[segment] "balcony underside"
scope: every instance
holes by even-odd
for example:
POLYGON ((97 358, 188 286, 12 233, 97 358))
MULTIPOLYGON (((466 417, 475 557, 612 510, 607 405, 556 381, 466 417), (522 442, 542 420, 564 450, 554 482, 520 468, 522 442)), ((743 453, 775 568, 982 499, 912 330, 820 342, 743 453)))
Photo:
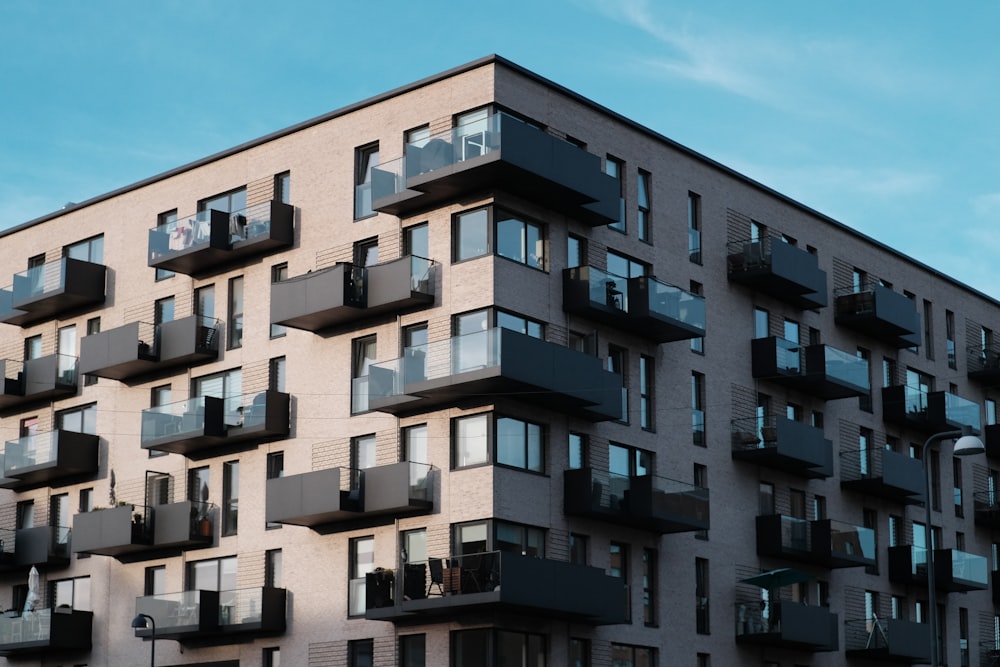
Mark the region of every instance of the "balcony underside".
POLYGON ((491 402, 501 398, 512 398, 524 401, 592 421, 602 421, 619 417, 603 412, 601 407, 581 397, 552 392, 549 388, 505 376, 502 367, 489 367, 479 370, 466 372, 438 379, 409 383, 405 387, 405 394, 386 397, 370 396, 369 409, 402 416, 424 412, 451 405, 477 405, 491 402))

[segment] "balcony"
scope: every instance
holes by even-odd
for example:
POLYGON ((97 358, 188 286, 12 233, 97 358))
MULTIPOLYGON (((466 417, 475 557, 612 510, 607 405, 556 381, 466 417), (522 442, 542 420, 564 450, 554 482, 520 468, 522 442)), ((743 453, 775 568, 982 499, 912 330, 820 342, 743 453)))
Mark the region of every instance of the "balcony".
POLYGON ((593 421, 622 419, 622 377, 616 373, 605 370, 599 358, 508 329, 495 328, 421 346, 405 348, 402 358, 371 365, 368 376, 354 379, 354 395, 367 399, 369 409, 395 414, 412 414, 446 405, 465 404, 472 397, 479 401, 498 395, 505 395, 593 421))
POLYGON ((1000 382, 1000 349, 994 347, 971 346, 967 347, 967 377, 993 387, 1000 382))
POLYGON ((775 415, 760 418, 753 417, 732 420, 732 458, 809 478, 827 478, 833 475, 833 443, 824 437, 823 429, 775 415))
POLYGON ((0 572, 28 571, 32 565, 41 565, 50 568, 59 568, 68 566, 70 561, 70 531, 69 527, 53 526, 36 526, 31 528, 13 529, 0 529, 0 572))
MULTIPOLYGON (((283 634, 286 628, 286 590, 282 588, 263 587, 221 591, 189 591, 140 597, 136 601, 136 614, 148 614, 155 620, 156 639, 169 639, 196 644, 224 644, 241 643, 255 638, 283 634)), ((150 637, 152 632, 149 628, 135 629, 135 637, 150 637)))
MULTIPOLYGON (((935 580, 936 588, 946 592, 962 592, 987 589, 989 585, 989 566, 986 558, 954 549, 934 549, 935 580)), ((922 585, 926 587, 927 581, 927 548, 913 546, 889 546, 889 580, 898 583, 922 585)))
POLYGON ((589 517, 663 534, 705 530, 709 528, 709 498, 708 489, 669 479, 650 475, 629 477, 591 468, 570 469, 564 472, 564 510, 567 515, 589 517))
POLYGON ((727 243, 728 280, 745 285, 758 292, 766 294, 800 309, 815 309, 827 306, 827 274, 819 268, 817 255, 773 237, 754 241, 749 239, 727 243))
POLYGON ((758 555, 777 557, 830 568, 840 568, 876 565, 875 530, 828 519, 811 521, 775 514, 756 516, 756 542, 758 555))
POLYGON ((907 504, 915 504, 923 501, 925 490, 925 480, 922 462, 907 455, 873 445, 865 449, 853 450, 844 450, 840 452, 841 487, 907 504))
POLYGON ((835 322, 844 326, 897 348, 913 347, 921 345, 921 319, 913 300, 880 284, 871 283, 856 289, 838 290, 835 294, 835 322))
POLYGON ((389 585, 390 595, 378 590, 374 582, 366 587, 366 619, 425 623, 437 618, 444 622, 464 619, 471 613, 489 614, 503 612, 548 618, 560 618, 592 625, 613 624, 625 622, 626 589, 622 578, 607 575, 602 569, 502 551, 455 556, 448 559, 432 559, 426 564, 407 564, 403 569, 402 599, 394 599, 389 585))
POLYGON ((0 375, 3 383, 0 389, 0 414, 9 413, 34 404, 58 399, 75 395, 78 387, 77 358, 68 355, 55 354, 23 361, 0 359, 0 375))
POLYGON ((867 396, 870 391, 870 376, 868 360, 823 344, 801 346, 795 342, 774 336, 751 340, 752 373, 754 378, 764 379, 825 400, 867 396))
POLYGON ((24 437, 6 442, 4 447, 2 488, 17 490, 26 490, 48 485, 52 482, 96 474, 98 469, 99 436, 60 429, 24 437))
POLYGON ((995 491, 978 491, 973 493, 974 513, 975 524, 981 526, 991 528, 1000 529, 1000 495, 995 491))
POLYGON ((148 238, 148 266, 192 276, 204 276, 220 270, 238 261, 292 247, 294 240, 294 209, 291 205, 276 201, 270 201, 230 213, 216 210, 201 211, 195 215, 149 229, 148 238))
POLYGON ((928 392, 906 385, 896 385, 882 388, 883 418, 885 422, 916 429, 928 434, 933 434, 943 431, 960 430, 964 427, 970 427, 973 434, 980 434, 980 409, 977 403, 945 391, 928 392))
POLYGON ((106 296, 106 266, 68 257, 32 268, 14 275, 13 286, 0 290, 0 323, 5 323, 26 326, 104 303, 106 296))
POLYGON ((641 336, 656 343, 662 343, 705 336, 706 331, 705 298, 647 276, 628 279, 588 266, 582 266, 563 270, 563 306, 564 310, 641 336))
POLYGON ((418 256, 407 256, 368 267, 360 267, 345 263, 271 284, 271 323, 314 332, 344 324, 390 314, 398 314, 433 305, 437 268, 435 262, 418 256))
POLYGON ((847 658, 868 660, 882 664, 888 662, 909 664, 930 662, 930 633, 928 624, 896 619, 883 619, 873 618, 846 621, 845 626, 845 654, 847 658))
POLYGON ((404 158, 382 163, 372 170, 371 191, 372 209, 402 216, 482 191, 501 190, 535 202, 592 226, 604 225, 618 220, 620 192, 619 182, 603 172, 601 158, 504 113, 496 113, 484 122, 461 126, 433 136, 425 142, 406 144, 404 158))
POLYGON ((755 600, 739 598, 736 604, 736 644, 792 649, 810 652, 836 651, 839 647, 839 616, 825 607, 809 605, 782 599, 773 600, 762 608, 759 594, 755 600))
POLYGON ((189 549, 211 546, 214 536, 211 505, 207 503, 184 501, 148 507, 128 504, 117 507, 76 514, 73 523, 77 538, 73 545, 73 552, 111 556, 125 563, 155 558, 189 549))
POLYGON ((109 330, 86 336, 81 340, 80 373, 122 381, 131 380, 181 367, 187 368, 219 359, 219 320, 192 315, 181 319, 169 321, 158 325, 142 322, 134 322, 109 330))
POLYGON ((360 470, 335 468, 276 478, 267 480, 265 517, 267 522, 304 526, 324 531, 345 530, 355 526, 390 523, 397 518, 430 513, 433 507, 433 477, 431 465, 412 462, 403 462, 360 470))
POLYGON ((181 454, 191 458, 202 458, 216 454, 220 448, 267 442, 287 438, 290 432, 290 396, 286 393, 268 390, 260 393, 226 398, 204 396, 148 409, 142 411, 141 442, 142 448, 181 454))
POLYGON ((92 641, 92 629, 93 613, 65 608, 43 609, 13 617, 0 614, 0 655, 13 658, 34 654, 39 655, 43 658, 56 651, 90 650, 92 641))

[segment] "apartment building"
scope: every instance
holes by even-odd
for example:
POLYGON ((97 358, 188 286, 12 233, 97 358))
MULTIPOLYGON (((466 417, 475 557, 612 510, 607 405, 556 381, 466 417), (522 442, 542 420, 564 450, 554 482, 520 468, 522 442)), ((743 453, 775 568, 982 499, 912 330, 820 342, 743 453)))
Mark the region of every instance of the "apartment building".
POLYGON ((998 301, 507 60, 490 56, 1 232, 6 281, 0 277, 0 427, 4 444, 0 530, 0 654, 16 664, 244 666, 783 666, 929 662, 927 548, 934 554, 942 654, 947 665, 990 664, 998 654, 997 569, 1000 346, 992 339, 1000 318, 998 301), (920 461, 928 437, 964 428, 986 442, 986 456, 956 458, 946 438, 920 461), (931 505, 933 546, 925 540, 925 500, 931 505))

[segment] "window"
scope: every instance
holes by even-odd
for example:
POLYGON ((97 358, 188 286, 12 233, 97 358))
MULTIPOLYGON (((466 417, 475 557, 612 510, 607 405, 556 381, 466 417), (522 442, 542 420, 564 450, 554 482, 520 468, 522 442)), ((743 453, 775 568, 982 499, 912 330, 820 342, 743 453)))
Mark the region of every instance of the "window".
POLYGON ((411 635, 401 635, 399 638, 400 667, 425 667, 426 663, 426 636, 423 634, 415 634, 411 635))
POLYGON ((284 172, 274 176, 274 198, 275 200, 285 204, 290 204, 290 172, 284 172))
POLYGON ((97 434, 96 424, 97 412, 96 404, 84 406, 63 411, 57 413, 56 420, 57 428, 64 430, 95 435, 97 434))
POLYGON ((494 213, 496 228, 496 249, 497 255, 531 267, 545 270, 545 239, 544 228, 539 224, 523 220, 516 216, 500 209, 495 209, 494 213))
POLYGON ((371 238, 362 240, 354 243, 353 262, 356 267, 367 267, 376 265, 379 261, 379 248, 377 236, 371 238))
POLYGON ((651 242, 651 210, 650 187, 651 173, 639 169, 637 183, 638 193, 638 219, 637 217, 638 236, 641 241, 651 242))
POLYGON ((87 611, 92 611, 91 596, 91 584, 89 576, 53 581, 50 585, 50 596, 52 608, 67 606, 74 610, 87 611))
POLYGON ((69 544, 71 525, 69 498, 67 493, 50 495, 49 516, 49 524, 53 531, 54 546, 59 553, 69 553, 69 544))
POLYGON ((283 356, 270 359, 269 363, 268 386, 269 390, 280 392, 286 392, 286 358, 283 356))
POLYGON ((697 446, 706 447, 707 443, 705 435, 705 376, 697 372, 692 372, 691 379, 692 429, 693 444, 697 446))
POLYGON ((623 423, 628 423, 629 419, 628 398, 628 378, 627 349, 609 343, 608 349, 607 366, 607 370, 621 375, 623 388, 621 398, 621 418, 619 421, 623 423))
POLYGON ((144 595, 149 596, 166 594, 166 566, 162 565, 145 567, 144 591, 144 595))
MULTIPOLYGON (((287 263, 282 263, 272 267, 271 272, 271 282, 276 283, 288 279, 288 267, 287 263)), ((283 325, 271 323, 270 326, 270 338, 276 338, 286 335, 288 329, 283 325)))
POLYGON ((608 575, 621 578, 626 590, 626 611, 625 616, 627 622, 631 622, 631 600, 628 567, 628 545, 623 543, 615 542, 611 542, 609 548, 610 558, 608 575))
POLYGON ((545 667, 547 650, 544 635, 489 628, 454 631, 451 634, 451 667, 545 667))
POLYGON ((24 360, 28 360, 40 358, 42 355, 42 338, 41 334, 36 335, 25 338, 24 343, 24 360))
POLYGON ((586 240, 571 234, 567 236, 567 268, 572 268, 588 264, 586 247, 586 240))
POLYGON ((368 381, 369 367, 376 362, 376 336, 372 335, 353 340, 352 381, 352 414, 367 412, 369 408, 368 403, 368 381))
MULTIPOLYGON (((157 226, 162 228, 166 231, 173 231, 177 221, 177 209, 162 213, 157 216, 157 226)), ((175 272, 165 269, 157 268, 155 271, 155 280, 160 281, 174 276, 175 272)))
POLYGON ((646 626, 655 627, 657 623, 657 613, 656 596, 657 550, 652 548, 644 548, 642 552, 642 575, 643 597, 643 619, 646 626))
POLYGON ((230 461, 223 464, 223 481, 222 536, 230 536, 237 534, 238 522, 239 490, 239 461, 230 461))
POLYGON ((953 457, 953 498, 955 517, 964 517, 962 478, 963 479, 961 458, 957 457, 953 457))
POLYGON ((229 279, 228 328, 228 349, 234 349, 242 346, 243 334, 244 299, 244 280, 242 276, 229 279))
POLYGON ((625 477, 635 477, 649 474, 652 468, 653 453, 644 449, 616 443, 609 443, 608 450, 609 472, 613 475, 625 477))
POLYGON ((348 604, 349 616, 363 616, 366 608, 366 580, 365 575, 374 571, 374 536, 368 536, 349 539, 349 597, 348 604))
POLYGON ((355 187, 354 210, 354 219, 358 220, 375 215, 372 205, 372 194, 371 190, 372 180, 372 169, 379 164, 379 146, 378 141, 355 149, 355 174, 354 181, 355 187))
POLYGON ((653 648, 614 643, 611 643, 611 664, 615 667, 651 667, 657 664, 656 659, 655 649, 653 648))
POLYGON ((503 551, 519 554, 525 554, 540 558, 545 558, 545 531, 541 528, 497 520, 484 520, 457 524, 452 526, 452 554, 458 556, 495 551, 503 551))
POLYGON ((280 647, 269 647, 263 649, 262 660, 262 667, 280 667, 280 647))
POLYGON ((403 450, 404 460, 413 462, 424 463, 429 463, 428 444, 428 433, 426 424, 420 424, 404 428, 402 432, 403 450))
POLYGON ((227 424, 239 424, 242 420, 239 410, 242 405, 242 370, 238 368, 192 379, 192 397, 210 396, 225 399, 225 418, 227 424))
POLYGON ((655 432, 655 414, 654 393, 655 375, 653 358, 645 355, 640 355, 639 374, 640 425, 642 429, 655 432))
MULTIPOLYGON (((159 407, 171 404, 171 384, 154 387, 151 390, 151 394, 150 407, 159 407)), ((169 452, 150 449, 148 452, 148 457, 151 458, 168 455, 169 452)))
POLYGON ((585 535, 574 533, 570 533, 569 540, 569 548, 570 562, 575 564, 586 565, 589 563, 588 557, 589 543, 589 538, 585 535))
POLYGON ((496 419, 496 463, 502 465, 538 472, 544 472, 544 435, 542 426, 510 417, 501 417, 496 419))
POLYGON ((605 173, 618 181, 618 186, 620 198, 619 216, 617 221, 608 224, 609 228, 625 233, 627 231, 625 207, 625 186, 623 176, 626 163, 609 155, 605 159, 605 173))
POLYGON ((270 549, 265 552, 265 586, 279 588, 283 587, 283 553, 281 549, 270 549))
POLYGON ((991 399, 985 399, 984 403, 985 421, 985 425, 992 425, 997 423, 997 405, 995 400, 991 399))
POLYGON ((402 541, 405 552, 403 560, 410 563, 424 563, 427 559, 427 533, 426 528, 404 531, 402 541))
POLYGON ((490 252, 489 237, 489 210, 484 208, 459 214, 455 217, 454 230, 455 245, 454 250, 454 261, 461 261, 483 256, 490 252))
POLYGON ((753 321, 754 331, 753 337, 754 339, 770 337, 769 326, 769 312, 766 310, 755 306, 753 316, 753 321))
POLYGON ((495 417, 491 412, 453 419, 453 443, 452 468, 461 468, 487 464, 492 461, 498 464, 536 472, 545 472, 545 438, 544 429, 541 425, 509 417, 495 417))
POLYGON ((229 213, 244 211, 247 207, 246 188, 243 187, 199 201, 197 209, 199 212, 213 210, 229 213))
POLYGON ((78 501, 78 512, 81 513, 93 511, 94 504, 93 500, 94 496, 94 488, 84 488, 79 490, 78 501))
MULTIPOLYGON (((266 479, 274 479, 284 477, 284 453, 280 451, 277 452, 268 452, 266 460, 266 479)), ((269 522, 265 524, 267 530, 280 529, 283 524, 274 522, 269 522)))
POLYGON ((709 602, 710 598, 709 577, 709 560, 701 558, 695 558, 695 583, 696 605, 696 632, 699 634, 710 634, 709 602))
POLYGON ((77 337, 75 324, 57 329, 57 370, 59 381, 64 384, 76 384, 77 356, 77 337))
POLYGON ((688 208, 687 212, 688 224, 688 237, 689 259, 692 263, 702 264, 701 221, 701 196, 692 192, 688 192, 688 208))
POLYGON ((648 265, 642 262, 619 253, 609 250, 606 253, 607 272, 616 276, 626 279, 648 275, 648 265))
POLYGON ((100 264, 103 263, 103 252, 104 242, 103 235, 99 235, 64 247, 63 252, 64 257, 100 264))
POLYGON ((207 285, 195 289, 194 295, 195 311, 195 315, 199 316, 201 322, 207 322, 215 319, 215 289, 214 285, 207 285))
POLYGON ((764 515, 773 515, 775 512, 774 494, 775 488, 773 483, 765 482, 759 482, 759 514, 764 515))
POLYGON ((429 227, 427 223, 423 223, 407 227, 404 231, 404 246, 405 254, 426 259, 430 259, 429 240, 429 227))
POLYGON ((924 343, 925 351, 925 355, 928 360, 934 360, 933 329, 933 307, 931 301, 924 299, 923 304, 924 343))
MULTIPOLYGON (((691 351, 700 354, 704 354, 704 336, 697 336, 690 339, 690 347, 691 351)), ((703 287, 701 283, 694 281, 690 281, 689 290, 692 295, 703 296, 703 287)))
POLYGON ((175 300, 173 296, 155 300, 154 307, 154 324, 159 325, 174 320, 175 306, 175 300))
POLYGON ((351 458, 350 464, 352 469, 359 470, 375 467, 376 463, 376 438, 374 434, 353 437, 351 440, 350 459, 351 458))
MULTIPOLYGON (((697 487, 703 489, 708 489, 708 469, 706 465, 695 463, 693 465, 693 484, 697 487)), ((695 539, 707 540, 709 537, 707 528, 695 532, 695 539)))
POLYGON ((194 502, 208 502, 210 495, 210 470, 208 466, 202 466, 188 470, 188 491, 187 500, 194 502))
POLYGON ((871 363, 871 355, 870 351, 862 347, 857 347, 857 357, 866 362, 866 367, 869 373, 868 381, 869 393, 859 396, 859 409, 869 413, 873 411, 873 405, 871 391, 870 373, 871 363))
POLYGON ((569 641, 569 667, 590 667, 590 651, 589 642, 587 639, 571 637, 569 641))
MULTIPOLYGON (((86 325, 86 335, 92 335, 100 332, 100 317, 94 317, 87 320, 86 325)), ((84 378, 84 386, 91 386, 97 384, 98 380, 98 376, 94 375, 86 375, 84 378)))
POLYGON ((946 336, 946 347, 948 367, 952 369, 957 369, 954 313, 949 310, 945 310, 946 336))
POLYGON ((568 465, 569 469, 579 469, 585 467, 587 463, 586 441, 586 436, 578 433, 571 433, 568 436, 568 452, 569 456, 568 465))

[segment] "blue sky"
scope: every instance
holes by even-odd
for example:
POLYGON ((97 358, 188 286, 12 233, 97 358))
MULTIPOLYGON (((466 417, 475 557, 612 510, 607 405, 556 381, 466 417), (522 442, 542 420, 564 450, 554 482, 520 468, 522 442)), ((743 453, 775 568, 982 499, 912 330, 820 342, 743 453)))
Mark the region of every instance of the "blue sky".
POLYGON ((198 0, 143 2, 132 0, 1 0, 0 9, 0 229, 12 226, 306 119, 491 53, 498 53, 996 297, 1000 297, 1000 75, 1000 49, 996 39, 1000 2, 973 0, 950 6, 918 0, 845 1, 834 3, 791 1, 543 0, 461 4, 442 0, 362 2, 337 0, 198 0))

